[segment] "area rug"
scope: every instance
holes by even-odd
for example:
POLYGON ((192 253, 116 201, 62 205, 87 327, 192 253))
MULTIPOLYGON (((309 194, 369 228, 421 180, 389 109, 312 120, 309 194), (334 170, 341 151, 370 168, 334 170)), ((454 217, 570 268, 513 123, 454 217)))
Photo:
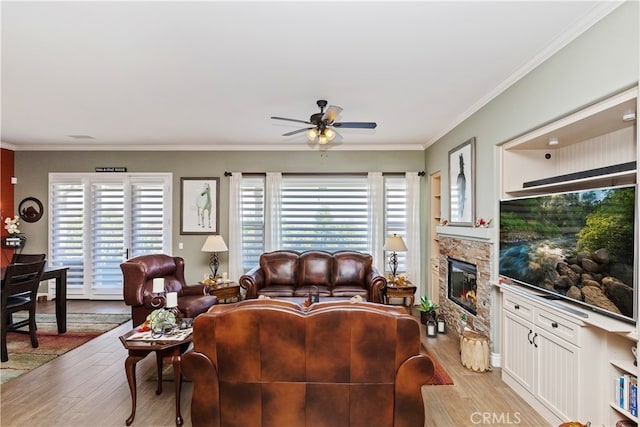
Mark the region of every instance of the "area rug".
POLYGON ((426 385, 453 385, 454 383, 452 379, 438 360, 433 354, 428 352, 424 346, 425 345, 421 345, 422 352, 428 355, 432 360, 434 364, 434 374, 430 381, 426 385))
MULTIPOLYGON (((0 384, 4 384, 13 379, 38 367, 106 332, 131 319, 130 314, 83 314, 73 313, 67 315, 67 332, 63 334, 58 334, 55 318, 55 314, 36 314, 38 333, 39 348, 32 348, 29 335, 9 332, 7 336, 7 344, 9 360, 0 364, 0 384)), ((13 316, 16 321, 20 319, 20 313, 13 316)))

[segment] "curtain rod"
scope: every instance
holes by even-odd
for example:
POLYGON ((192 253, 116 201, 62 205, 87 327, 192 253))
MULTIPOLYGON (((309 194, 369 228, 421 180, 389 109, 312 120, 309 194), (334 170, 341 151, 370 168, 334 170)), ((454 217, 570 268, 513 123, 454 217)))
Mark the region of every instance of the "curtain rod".
MULTIPOLYGON (((313 172, 315 173, 301 172, 287 172, 282 175, 366 175, 368 172, 350 172, 340 173, 342 172, 325 173, 313 172)), ((243 172, 243 174, 252 175, 266 175, 266 172, 243 172)), ((383 172, 383 175, 395 175, 404 174, 407 172, 383 172)), ((416 173, 421 177, 426 175, 426 171, 420 171, 416 173)), ((232 172, 225 171, 223 176, 228 177, 232 175, 232 172)))

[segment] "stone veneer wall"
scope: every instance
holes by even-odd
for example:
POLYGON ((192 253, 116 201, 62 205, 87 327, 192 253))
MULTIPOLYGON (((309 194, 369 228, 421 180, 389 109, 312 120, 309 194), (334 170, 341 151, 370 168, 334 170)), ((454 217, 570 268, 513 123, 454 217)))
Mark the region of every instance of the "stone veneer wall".
POLYGON ((492 267, 492 251, 493 245, 488 242, 460 237, 452 237, 444 235, 439 235, 439 297, 440 313, 445 316, 448 327, 452 330, 459 332, 462 314, 467 313, 467 324, 470 328, 491 338, 491 287, 490 282, 492 267), (477 269, 477 302, 476 306, 477 314, 473 315, 449 299, 447 290, 448 282, 448 267, 447 256, 476 265, 477 269))

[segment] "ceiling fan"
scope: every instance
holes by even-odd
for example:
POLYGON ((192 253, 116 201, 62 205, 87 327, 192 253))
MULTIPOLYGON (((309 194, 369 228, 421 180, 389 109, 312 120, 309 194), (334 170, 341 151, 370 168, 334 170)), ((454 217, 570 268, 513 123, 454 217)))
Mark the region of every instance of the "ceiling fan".
POLYGON ((318 142, 318 144, 325 145, 336 137, 337 133, 334 128, 348 128, 371 129, 375 129, 378 123, 372 122, 334 122, 343 109, 341 107, 331 105, 324 111, 327 106, 327 100, 319 100, 316 102, 321 112, 310 115, 309 121, 272 116, 271 119, 288 121, 307 124, 311 126, 284 133, 282 136, 290 136, 298 133, 305 132, 308 139, 313 142, 318 142))

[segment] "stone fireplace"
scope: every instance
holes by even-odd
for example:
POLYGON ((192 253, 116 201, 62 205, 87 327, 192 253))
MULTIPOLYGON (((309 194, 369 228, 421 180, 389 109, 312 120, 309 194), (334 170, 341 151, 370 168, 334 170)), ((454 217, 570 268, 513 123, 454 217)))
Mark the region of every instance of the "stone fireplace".
POLYGON ((440 312, 445 316, 447 323, 452 330, 458 330, 464 313, 467 319, 467 326, 491 338, 491 278, 493 245, 490 240, 490 229, 484 228, 478 228, 446 226, 438 227, 439 253, 439 296, 440 312))

